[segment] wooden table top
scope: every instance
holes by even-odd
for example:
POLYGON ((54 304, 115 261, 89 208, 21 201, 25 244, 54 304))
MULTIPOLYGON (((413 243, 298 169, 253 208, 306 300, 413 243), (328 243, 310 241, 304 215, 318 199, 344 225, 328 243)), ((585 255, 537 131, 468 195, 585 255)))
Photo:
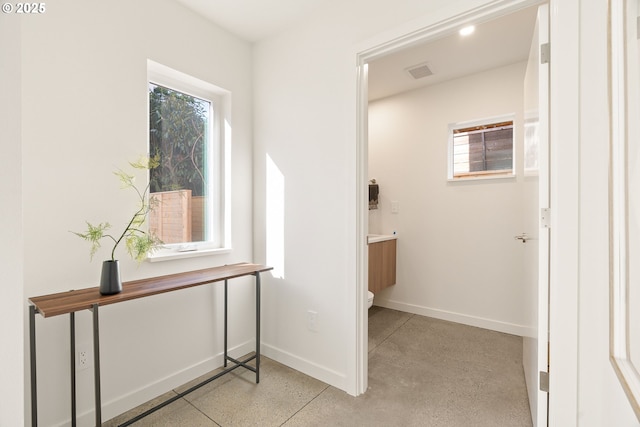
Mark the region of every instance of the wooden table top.
POLYGON ((123 283, 123 289, 121 293, 110 295, 101 295, 98 287, 74 290, 29 298, 29 302, 34 305, 39 313, 45 318, 92 308, 95 304, 102 306, 145 297, 158 294, 201 285, 254 274, 272 270, 274 267, 249 263, 234 264, 211 268, 137 280, 123 283))

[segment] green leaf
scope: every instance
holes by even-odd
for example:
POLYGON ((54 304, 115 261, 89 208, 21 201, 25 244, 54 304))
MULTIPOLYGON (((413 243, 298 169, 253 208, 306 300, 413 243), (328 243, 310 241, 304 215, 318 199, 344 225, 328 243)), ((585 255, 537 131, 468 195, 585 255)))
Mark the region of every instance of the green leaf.
POLYGON ((127 250, 131 257, 141 263, 147 256, 149 254, 156 250, 161 243, 156 237, 145 233, 141 233, 137 234, 133 234, 127 237, 126 242, 127 250))
POLYGON ((85 233, 71 232, 78 236, 91 243, 90 258, 92 259, 96 252, 101 247, 100 240, 105 236, 104 232, 112 226, 107 222, 98 224, 96 227, 87 221, 87 230, 85 233))
POLYGON ((134 187, 135 176, 127 174, 121 170, 118 170, 113 173, 119 178, 119 179, 121 183, 121 187, 123 188, 134 187))

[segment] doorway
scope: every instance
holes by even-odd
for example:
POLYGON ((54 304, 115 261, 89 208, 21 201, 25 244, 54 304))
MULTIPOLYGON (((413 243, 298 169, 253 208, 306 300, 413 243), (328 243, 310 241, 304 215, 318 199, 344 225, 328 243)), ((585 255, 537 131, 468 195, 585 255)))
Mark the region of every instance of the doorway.
MULTIPOLYGON (((508 10, 486 10, 478 14, 485 16, 469 16, 461 17, 455 23, 449 22, 446 29, 430 27, 424 30, 422 35, 410 38, 402 38, 394 41, 393 45, 389 43, 370 50, 358 56, 362 65, 359 70, 360 72, 359 114, 358 119, 359 143, 359 161, 360 165, 359 178, 362 181, 360 187, 366 188, 366 182, 372 178, 376 178, 380 189, 380 201, 383 206, 385 203, 385 184, 389 184, 391 188, 398 187, 397 183, 386 182, 378 176, 370 174, 368 161, 369 157, 370 145, 373 139, 368 132, 378 124, 372 125, 368 120, 373 117, 368 109, 370 101, 375 101, 389 96, 389 93, 380 95, 381 92, 377 92, 373 97, 369 96, 368 85, 365 89, 363 82, 367 82, 373 75, 376 65, 382 63, 389 58, 405 54, 419 45, 427 43, 432 45, 443 44, 444 39, 453 35, 454 31, 468 23, 479 22, 483 25, 500 17, 507 15, 516 15, 525 13, 524 7, 520 7, 521 11, 515 8, 508 10)), ((403 201, 413 194, 417 197, 422 185, 414 183, 413 187, 409 189, 407 194, 400 196, 393 195, 386 201, 388 205, 393 204, 395 212, 395 219, 392 215, 387 215, 384 219, 378 218, 374 221, 370 221, 370 215, 368 211, 362 210, 360 219, 362 224, 359 228, 359 232, 365 235, 371 232, 375 234, 386 234, 396 231, 398 232, 399 252, 399 257, 403 256, 402 238, 405 233, 411 233, 412 237, 416 233, 416 229, 406 228, 407 224, 404 220, 400 220, 402 213, 407 212, 414 215, 413 221, 418 222, 422 219, 425 221, 432 221, 436 224, 430 233, 437 233, 438 222, 443 220, 441 216, 440 218, 428 217, 435 209, 430 210, 428 206, 416 207, 403 201), (374 227, 373 231, 370 226, 374 227)), ((465 310, 452 311, 442 310, 436 313, 432 312, 425 308, 427 304, 416 304, 412 307, 404 306, 397 302, 403 299, 407 300, 406 295, 402 295, 403 291, 390 290, 389 294, 398 296, 393 303, 394 298, 386 298, 387 307, 394 308, 419 314, 424 314, 429 316, 442 318, 446 320, 460 321, 461 323, 471 324, 489 329, 493 329, 524 336, 526 332, 518 326, 523 326, 527 322, 511 322, 514 324, 493 324, 489 319, 490 316, 484 316, 476 313, 461 321, 459 317, 460 313, 465 310), (390 300, 393 304, 389 305, 390 300)), ((391 150, 384 157, 384 162, 390 163, 397 162, 403 166, 395 173, 402 173, 402 171, 419 170, 420 166, 426 165, 426 159, 430 155, 423 153, 418 153, 412 156, 410 155, 403 158, 394 158, 394 150, 391 150), (407 162, 415 161, 416 165, 409 165, 407 162)), ((486 184, 479 181, 473 182, 469 181, 462 184, 458 183, 446 183, 443 188, 447 187, 458 193, 469 193, 473 192, 486 184)), ((441 79, 438 83, 442 88, 444 84, 449 86, 446 90, 451 90, 449 83, 446 83, 446 78, 443 80, 442 70, 436 62, 431 63, 427 60, 415 61, 415 66, 425 66, 433 71, 433 76, 437 76, 441 79)), ((430 168, 427 165, 425 168, 430 169, 425 172, 426 179, 432 179, 440 181, 446 180, 446 175, 439 168, 430 168), (433 173, 433 176, 429 177, 428 173, 433 173)), ((396 141, 412 138, 416 136, 408 134, 406 127, 399 127, 391 138, 396 138, 396 141)), ((521 64, 499 64, 502 73, 505 77, 519 67, 527 68, 521 64)), ((422 249, 418 242, 424 239, 414 239, 414 246, 406 247, 404 252, 409 253, 417 253, 422 249)), ((464 224, 461 222, 461 227, 466 227, 470 225, 468 217, 464 217, 456 218, 453 211, 446 221, 464 220, 464 224)), ((398 117, 405 119, 411 114, 410 110, 397 109, 398 117)), ((420 84, 415 84, 414 88, 404 89, 407 94, 425 90, 419 88, 420 84)), ((507 187, 514 182, 504 181, 504 183, 495 183, 491 184, 494 188, 507 187)), ((435 155, 436 160, 446 166, 446 155, 442 157, 441 153, 435 155)), ((452 54, 450 48, 447 53, 449 57, 455 59, 465 55, 452 54)), ((450 242, 452 247, 461 244, 461 239, 457 238, 450 242)), ((499 305, 503 306, 509 303, 509 297, 503 297, 503 301, 499 301, 499 305)), ((486 68, 485 70, 475 71, 472 73, 479 74, 484 73, 486 78, 489 72, 486 68)), ((520 169, 515 181, 523 179, 521 175, 522 171, 522 163, 520 163, 520 169)), ((513 240, 514 235, 513 230, 506 230, 509 239, 513 240)), ((366 318, 361 317, 363 326, 360 330, 366 331, 366 318)), ((520 213, 517 220, 512 218, 512 222, 518 222, 522 223, 522 213, 520 213)), ((362 379, 365 388, 366 390, 366 370, 365 368, 362 379)), ((430 112, 431 116, 439 113, 437 106, 430 112)), ((363 282, 360 291, 366 294, 366 286, 363 282)), ((447 236, 442 236, 441 239, 442 244, 448 244, 446 240, 447 236)), ((473 91, 467 89, 470 99, 475 95, 473 91)), ((363 351, 364 359, 363 363, 366 367, 366 351, 363 351)), ((444 143, 442 137, 438 137, 438 144, 444 143)), ((401 144, 398 143, 395 150, 402 150, 401 144)), ((516 156, 522 156, 522 150, 520 147, 516 156)), ((429 298, 434 295, 419 295, 419 297, 429 298)), ((481 60, 473 61, 470 57, 468 61, 478 64, 481 60)), ((399 277, 400 283, 408 278, 406 277, 399 277)), ((407 73, 406 67, 402 67, 400 71, 407 73)), ((461 74, 456 77, 461 80, 465 77, 461 74)), ((363 256, 358 258, 363 262, 367 259, 363 256)), ((485 60, 487 55, 483 56, 481 54, 480 58, 485 60)), ((480 224, 486 217, 478 219, 480 224)), ((488 111, 487 116, 491 116, 495 114, 489 112, 488 111)), ((514 191, 522 193, 522 188, 514 191)), ((421 100, 414 99, 417 105, 421 100)), ((485 117, 472 117, 471 118, 481 119, 485 117)), ((469 208, 454 209, 461 211, 469 208)), ((375 170, 381 170, 378 164, 375 170)), ((376 116, 377 121, 383 116, 376 116)), ((363 249, 363 254, 366 254, 366 248, 363 249)), ((493 80, 500 77, 492 76, 493 80)), ((446 210, 444 210, 442 215, 446 215, 446 210)), ((494 230, 494 234, 501 230, 494 230)), ((367 277, 363 273, 360 277, 367 277)), ((521 79, 520 86, 524 85, 521 79)), ((527 56, 529 48, 529 44, 527 47, 527 56)), ((486 97, 491 95, 481 94, 486 97)), ((438 131, 442 131, 442 125, 438 131)), ((477 297, 482 297, 487 295, 480 295, 477 297)), ((433 254, 430 256, 437 256, 437 254, 433 254)), ((446 99, 446 94, 442 99, 446 99)), ((465 117, 465 119, 470 119, 470 117, 465 117)), ((385 298, 384 293, 381 297, 385 298)), ((500 290, 498 294, 503 293, 500 290)), ((399 267, 402 263, 400 260, 399 267)), ((381 205, 381 209, 385 209, 381 205)), ((364 238, 359 241, 366 240, 364 238)), ((367 297, 363 297, 365 301, 367 297)), ((366 309, 364 315, 366 317, 366 309)), ((366 332, 364 337, 366 340, 366 332)))

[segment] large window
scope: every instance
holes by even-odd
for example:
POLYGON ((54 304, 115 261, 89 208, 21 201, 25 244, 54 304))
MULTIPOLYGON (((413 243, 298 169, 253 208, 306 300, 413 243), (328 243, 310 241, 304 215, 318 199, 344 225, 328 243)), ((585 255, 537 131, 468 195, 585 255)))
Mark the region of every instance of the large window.
POLYGON ((513 127, 513 119, 507 120, 503 119, 450 125, 449 146, 450 157, 449 172, 449 179, 512 176, 514 172, 513 127))
POLYGON ((225 93, 219 88, 158 64, 149 62, 148 89, 149 117, 149 155, 158 161, 159 166, 150 171, 150 196, 153 200, 154 208, 149 217, 150 229, 165 243, 165 248, 150 259, 159 259, 205 253, 229 247, 228 224, 225 205, 228 196, 225 191, 225 148, 227 137, 225 130, 227 122, 225 114, 225 93))

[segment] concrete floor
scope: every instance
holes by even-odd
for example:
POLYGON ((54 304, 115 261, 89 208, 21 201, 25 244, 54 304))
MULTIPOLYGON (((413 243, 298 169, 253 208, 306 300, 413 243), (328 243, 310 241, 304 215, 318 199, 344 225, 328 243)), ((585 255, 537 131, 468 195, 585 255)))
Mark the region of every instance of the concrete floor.
MULTIPOLYGON (((260 385, 255 384, 255 374, 241 368, 208 384, 134 424, 138 426, 303 426, 509 426, 532 426, 522 365, 522 338, 514 336, 373 306, 369 311, 369 389, 363 396, 355 397, 267 358, 262 358, 260 385)), ((110 427, 126 421, 154 405, 152 401, 103 424, 110 427)), ((160 397, 159 402, 176 393, 172 391, 160 397)), ((175 391, 186 390, 189 384, 175 391)))

